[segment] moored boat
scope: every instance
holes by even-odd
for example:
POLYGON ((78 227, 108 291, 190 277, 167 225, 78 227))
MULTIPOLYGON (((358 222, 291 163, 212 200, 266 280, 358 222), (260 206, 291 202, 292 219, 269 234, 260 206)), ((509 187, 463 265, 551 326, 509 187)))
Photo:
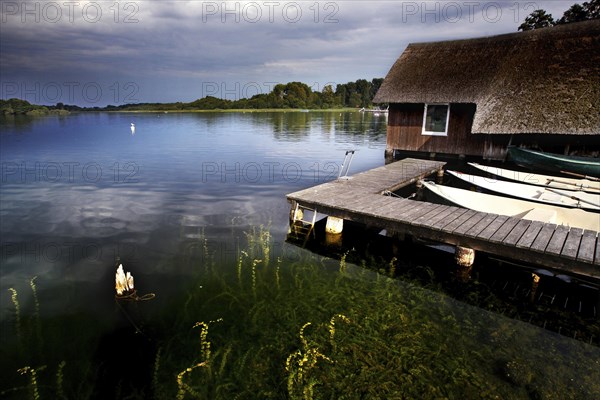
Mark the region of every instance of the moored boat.
POLYGON ((595 213, 577 209, 558 207, 545 204, 475 192, 437 184, 423 180, 424 187, 437 195, 454 204, 464 208, 468 208, 477 211, 508 216, 518 218, 538 221, 596 231, 600 231, 600 216, 595 213))
POLYGON ((389 105, 387 108, 383 109, 379 108, 379 107, 371 109, 362 108, 358 111, 361 112, 371 112, 377 114, 382 114, 380 113, 387 114, 389 111, 389 105))
POLYGON ((579 208, 595 211, 600 211, 600 194, 595 194, 578 191, 569 191, 500 180, 471 175, 449 170, 448 173, 462 180, 494 192, 527 200, 566 207, 579 208))
POLYGON ((589 176, 594 177, 600 177, 600 159, 588 157, 568 156, 551 153, 547 153, 519 147, 511 146, 508 149, 508 155, 515 163, 521 166, 531 168, 538 168, 550 171, 576 175, 583 177, 589 176))
POLYGON ((582 191, 592 193, 600 193, 600 180, 578 179, 538 174, 494 167, 473 163, 468 163, 470 166, 502 178, 527 184, 573 191, 582 191))

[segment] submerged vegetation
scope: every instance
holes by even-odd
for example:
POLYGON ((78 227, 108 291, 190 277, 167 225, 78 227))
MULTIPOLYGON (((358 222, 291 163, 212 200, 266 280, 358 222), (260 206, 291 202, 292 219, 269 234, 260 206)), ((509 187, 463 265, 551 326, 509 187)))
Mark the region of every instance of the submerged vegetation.
POLYGON ((261 226, 248 231, 230 266, 217 263, 203 234, 200 240, 202 256, 182 255, 174 261, 196 271, 188 286, 167 299, 138 302, 117 303, 114 321, 106 325, 91 316, 44 316, 40 279, 31 279, 28 286, 36 301, 26 307, 19 303, 19 290, 11 287, 13 317, 3 324, 1 398, 58 399, 114 398, 119 399, 323 399, 480 398, 485 399, 600 398, 600 351, 597 347, 556 335, 544 330, 460 303, 440 294, 347 263, 346 252, 340 261, 317 257, 305 252, 274 258, 273 239, 268 228, 261 226))

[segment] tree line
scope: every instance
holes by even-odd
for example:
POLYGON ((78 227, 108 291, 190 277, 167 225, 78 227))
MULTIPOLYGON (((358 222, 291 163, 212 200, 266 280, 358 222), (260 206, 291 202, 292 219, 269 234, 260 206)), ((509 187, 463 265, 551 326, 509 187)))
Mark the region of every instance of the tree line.
POLYGON ((322 91, 313 91, 311 87, 301 82, 291 82, 284 84, 276 84, 269 93, 257 94, 249 98, 244 98, 236 100, 223 99, 212 96, 207 96, 188 103, 181 102, 171 103, 148 103, 128 104, 117 106, 109 106, 104 109, 108 111, 115 110, 121 111, 128 110, 174 110, 178 111, 211 110, 254 109, 321 109, 370 107, 377 91, 383 82, 383 78, 376 78, 369 81, 363 79, 343 84, 337 84, 334 89, 332 85, 326 85, 322 91))
POLYGON ((304 83, 296 82, 275 85, 270 93, 258 94, 251 97, 234 100, 223 99, 212 96, 207 96, 191 102, 159 103, 142 103, 118 105, 109 105, 105 107, 83 107, 58 103, 53 106, 38 106, 21 99, 0 100, 0 114, 28 114, 48 112, 54 110, 77 111, 178 111, 252 109, 319 109, 371 107, 373 99, 383 81, 383 78, 376 78, 369 81, 362 79, 344 84, 330 85, 326 85, 322 91, 313 91, 311 87, 304 83))
POLYGON ((519 31, 525 31, 565 24, 595 19, 600 19, 600 0, 590 0, 589 2, 585 2, 582 4, 575 3, 567 10, 566 10, 561 18, 555 21, 552 14, 548 14, 545 10, 541 9, 536 10, 531 13, 518 28, 519 31))
POLYGON ((29 115, 31 116, 53 114, 68 114, 68 110, 54 106, 45 106, 32 104, 25 100, 14 98, 7 100, 0 99, 0 115, 29 115))

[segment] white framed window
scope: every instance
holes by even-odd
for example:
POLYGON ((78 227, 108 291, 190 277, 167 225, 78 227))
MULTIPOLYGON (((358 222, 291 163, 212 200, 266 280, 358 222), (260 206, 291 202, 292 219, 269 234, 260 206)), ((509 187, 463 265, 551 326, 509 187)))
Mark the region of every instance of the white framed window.
POLYGON ((425 104, 423 120, 422 135, 443 136, 447 136, 450 111, 450 104, 425 104))

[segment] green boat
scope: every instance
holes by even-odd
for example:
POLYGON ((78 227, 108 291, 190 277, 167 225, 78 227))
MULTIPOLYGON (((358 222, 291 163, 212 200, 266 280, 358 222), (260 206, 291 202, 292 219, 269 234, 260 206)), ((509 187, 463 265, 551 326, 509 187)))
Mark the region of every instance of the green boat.
POLYGON ((509 157, 518 165, 529 168, 541 169, 554 172, 560 172, 569 175, 584 177, 600 178, 600 159, 588 157, 568 156, 551 153, 547 153, 518 147, 511 146, 507 148, 509 157))

